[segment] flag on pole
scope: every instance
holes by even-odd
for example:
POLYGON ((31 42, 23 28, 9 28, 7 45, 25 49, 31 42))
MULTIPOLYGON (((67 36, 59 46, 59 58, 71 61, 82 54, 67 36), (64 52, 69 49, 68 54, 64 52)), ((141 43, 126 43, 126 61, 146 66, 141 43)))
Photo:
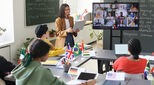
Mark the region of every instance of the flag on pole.
POLYGON ((66 51, 65 55, 66 59, 71 60, 73 60, 74 55, 72 51, 72 49, 68 43, 68 47, 67 45, 68 49, 66 51))
POLYGON ((82 39, 82 53, 84 53, 84 44, 82 39))
POLYGON ((84 44, 82 39, 82 43, 77 43, 77 44, 82 52, 83 54, 84 52, 84 44))
POLYGON ((145 78, 147 79, 147 77, 150 71, 150 63, 148 59, 147 63, 144 73, 145 78))
POLYGON ((82 53, 78 45, 77 44, 76 42, 75 45, 73 49, 74 56, 78 56, 82 54, 82 53))
POLYGON ((21 52, 18 63, 19 65, 21 62, 23 58, 24 60, 24 58, 26 54, 27 53, 25 49, 22 49, 21 52))

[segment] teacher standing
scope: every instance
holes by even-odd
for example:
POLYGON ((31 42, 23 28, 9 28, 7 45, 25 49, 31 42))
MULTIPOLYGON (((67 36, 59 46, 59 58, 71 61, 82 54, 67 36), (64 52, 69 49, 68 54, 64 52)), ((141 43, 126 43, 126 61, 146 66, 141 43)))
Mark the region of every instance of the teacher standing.
POLYGON ((75 36, 77 36, 77 32, 79 32, 79 29, 78 29, 74 31, 73 28, 74 24, 73 17, 70 16, 70 8, 68 4, 62 4, 59 10, 58 18, 56 20, 56 37, 57 35, 56 40, 55 47, 58 48, 62 48, 68 45, 68 42, 70 46, 73 47, 74 45, 74 40, 73 36, 77 37, 75 36))

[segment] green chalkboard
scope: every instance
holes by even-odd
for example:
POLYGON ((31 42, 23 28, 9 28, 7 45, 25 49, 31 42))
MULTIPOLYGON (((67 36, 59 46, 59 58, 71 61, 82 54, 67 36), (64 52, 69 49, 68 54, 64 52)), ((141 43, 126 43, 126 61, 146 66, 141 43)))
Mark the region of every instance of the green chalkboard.
POLYGON ((58 15, 59 4, 59 0, 26 0, 26 25, 28 26, 40 24, 54 22, 58 15))

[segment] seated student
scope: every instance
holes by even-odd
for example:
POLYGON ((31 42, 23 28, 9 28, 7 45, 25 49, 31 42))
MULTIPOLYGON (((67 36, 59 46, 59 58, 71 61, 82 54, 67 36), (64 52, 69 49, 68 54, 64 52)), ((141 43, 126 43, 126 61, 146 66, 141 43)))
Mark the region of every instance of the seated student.
POLYGON ((49 35, 48 29, 47 25, 41 25, 37 26, 37 28, 35 29, 35 33, 38 39, 39 38, 43 40, 48 43, 51 47, 52 50, 49 51, 49 57, 56 56, 64 53, 66 51, 62 48, 55 48, 51 42, 47 39, 49 35))
POLYGON ((137 39, 132 39, 128 41, 128 51, 130 52, 130 56, 128 57, 121 57, 114 62, 113 66, 114 70, 119 71, 121 71, 129 74, 133 74, 144 73, 145 68, 147 63, 147 60, 145 59, 139 58, 139 55, 142 49, 141 50, 141 45, 139 40, 137 39))
POLYGON ((15 67, 15 65, 5 59, 4 57, 0 56, 0 79, 4 80, 5 81, 6 85, 15 85, 15 82, 7 81, 3 79, 5 78, 4 77, 8 75, 8 73, 12 71, 15 67))
MULTIPOLYGON (((44 68, 41 64, 40 62, 43 62, 47 60, 48 58, 48 54, 50 49, 50 45, 43 41, 44 40, 38 39, 36 40, 35 40, 29 48, 29 52, 30 52, 28 56, 25 56, 24 62, 16 67, 11 73, 12 73, 12 74, 16 79, 16 85, 66 85, 66 84, 58 79, 59 78, 54 77, 50 70, 48 68, 44 68)), ((88 85, 93 85, 95 84, 95 80, 92 80, 88 82, 88 85)))

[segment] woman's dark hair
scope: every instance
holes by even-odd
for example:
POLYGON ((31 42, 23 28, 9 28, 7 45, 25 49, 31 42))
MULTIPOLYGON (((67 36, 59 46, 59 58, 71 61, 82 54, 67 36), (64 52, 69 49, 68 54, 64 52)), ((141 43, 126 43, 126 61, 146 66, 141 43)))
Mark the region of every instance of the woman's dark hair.
POLYGON ((30 47, 29 52, 30 50, 30 54, 32 58, 36 58, 45 56, 49 51, 50 49, 50 45, 43 41, 44 40, 38 39, 34 41, 30 47))
POLYGON ((62 4, 59 10, 58 17, 63 18, 65 18, 65 8, 70 6, 67 4, 62 4))
POLYGON ((139 58, 138 54, 139 55, 141 51, 142 50, 140 41, 137 39, 132 39, 128 41, 128 48, 131 54, 133 55, 134 59, 139 59, 139 58))

